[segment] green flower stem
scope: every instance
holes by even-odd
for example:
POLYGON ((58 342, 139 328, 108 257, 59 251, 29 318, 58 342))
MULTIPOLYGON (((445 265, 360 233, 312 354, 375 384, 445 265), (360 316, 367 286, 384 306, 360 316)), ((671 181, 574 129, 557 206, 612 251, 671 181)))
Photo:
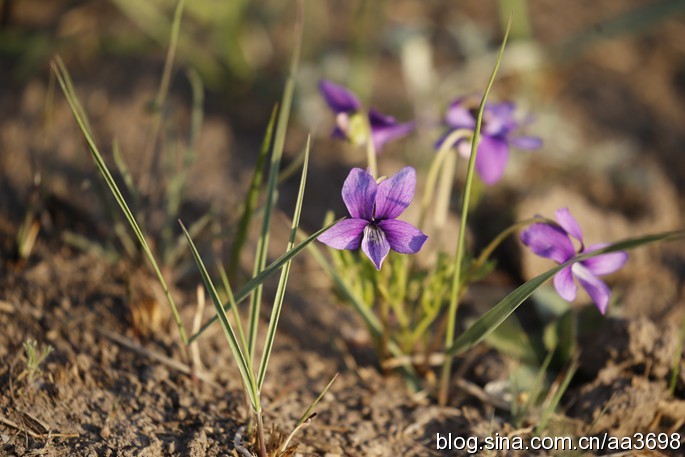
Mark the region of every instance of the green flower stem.
MULTIPOLYGON (((456 318, 460 294, 462 261, 464 252, 467 219, 475 166, 476 157, 485 104, 501 62, 511 25, 511 18, 510 16, 497 60, 479 107, 475 130, 474 130, 463 196, 462 205, 462 212, 459 230, 451 295, 447 318, 447 326, 445 336, 445 348, 451 347, 454 341, 455 336, 456 318)), ((449 383, 451 371, 452 357, 448 355, 444 362, 441 375, 438 397, 440 405, 446 405, 449 394, 449 383)))
POLYGON ((435 201, 434 225, 433 229, 437 236, 436 245, 440 246, 444 227, 446 223, 449 211, 452 186, 455 178, 457 161, 457 153, 454 151, 445 157, 444 165, 441 169, 437 190, 437 195, 435 201))
POLYGON ((419 229, 424 229, 424 223, 427 212, 432 203, 439 172, 444 162, 446 157, 452 150, 452 146, 458 141, 462 139, 470 139, 473 133, 470 129, 458 129, 451 133, 444 141, 435 156, 428 173, 425 186, 417 225, 419 229))

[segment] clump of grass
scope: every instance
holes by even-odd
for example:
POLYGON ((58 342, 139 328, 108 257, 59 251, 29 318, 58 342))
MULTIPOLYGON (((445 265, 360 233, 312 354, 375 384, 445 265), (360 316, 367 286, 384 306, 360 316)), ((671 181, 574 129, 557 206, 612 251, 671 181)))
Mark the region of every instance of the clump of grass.
MULTIPOLYGON (((242 215, 233 245, 234 251, 229 267, 231 272, 237 263, 236 257, 246 245, 247 234, 259 197, 263 197, 263 218, 256 250, 253 277, 234 293, 229 276, 223 267, 219 268, 224 286, 222 290, 228 301, 221 297, 193 240, 195 234, 192 225, 189 230, 179 221, 182 231, 216 311, 216 316, 201 327, 195 334, 188 338, 178 310, 138 217, 121 191, 94 140, 85 114, 79 102, 64 63, 58 57, 53 64, 53 68, 91 153, 111 195, 117 203, 141 248, 151 265, 166 295, 182 340, 186 344, 193 344, 214 321, 219 320, 240 373, 254 428, 254 451, 259 457, 291 455, 294 449, 290 443, 294 434, 315 417, 314 408, 332 385, 333 379, 329 382, 319 397, 310 405, 289 435, 281 437, 280 442, 268 449, 262 398, 261 394, 276 336, 292 259, 327 229, 328 225, 298 244, 295 243, 302 211, 310 148, 309 140, 302 161, 302 172, 296 206, 293 217, 290 237, 285 253, 268 266, 266 255, 269 243, 272 216, 275 210, 280 167, 293 95, 302 39, 302 3, 296 25, 297 44, 294 51, 289 75, 278 112, 272 116, 258 161, 261 165, 269 158, 269 170, 265 188, 261 184, 263 180, 261 166, 255 169, 251 185, 242 207, 242 215), (280 271, 280 276, 260 359, 256 359, 256 342, 260 335, 260 309, 262 301, 262 284, 268 277, 280 271), (248 298, 250 302, 247 331, 243 328, 241 312, 237 304, 248 298)), ((132 183, 131 175, 115 148, 115 160, 130 194, 136 199, 137 189, 132 183)), ((168 89, 170 66, 166 65, 156 104, 160 106, 168 89)), ((174 36, 179 33, 181 12, 185 3, 181 0, 176 10, 173 31, 174 36)), ((173 207, 178 210, 179 204, 176 198, 173 207)), ((172 48, 177 41, 172 34, 172 48)), ((164 233, 169 233, 170 227, 166 225, 164 233)))

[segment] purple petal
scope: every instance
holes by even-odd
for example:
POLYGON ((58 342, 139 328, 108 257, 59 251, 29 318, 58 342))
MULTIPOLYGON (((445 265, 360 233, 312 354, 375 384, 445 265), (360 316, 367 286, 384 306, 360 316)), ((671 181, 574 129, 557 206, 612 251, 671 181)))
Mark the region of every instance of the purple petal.
POLYGON ((377 270, 380 270, 384 261, 388 254, 390 249, 390 245, 387 240, 384 232, 379 227, 369 224, 364 229, 364 233, 361 245, 363 251, 374 264, 377 270))
POLYGON ((514 118, 515 105, 510 102, 497 103, 486 104, 483 115, 483 125, 482 129, 485 134, 491 136, 499 136, 503 138, 507 136, 509 132, 513 131, 519 127, 518 123, 514 118))
POLYGON ((342 191, 342 198, 350 214, 354 218, 371 220, 373 216, 374 203, 376 198, 377 188, 376 182, 370 174, 364 170, 359 168, 353 168, 350 172, 344 183, 342 191))
POLYGON ((532 150, 539 149, 543 143, 541 138, 533 136, 518 136, 509 138, 509 144, 514 147, 524 150, 532 150))
POLYGON ((478 152, 475 166, 478 173, 481 178, 486 184, 491 185, 500 180, 505 170, 508 159, 509 148, 506 142, 496 138, 488 136, 481 136, 480 142, 478 146, 478 152))
POLYGON ((358 249, 360 246, 365 227, 370 223, 366 220, 362 219, 346 219, 337 223, 318 237, 317 240, 335 249, 343 250, 351 250, 358 249))
MULTIPOLYGON (((628 255, 625 251, 620 251, 600 255, 583 261, 580 263, 597 276, 601 276, 613 273, 621 269, 628 259, 628 255)), ((597 250, 607 246, 607 244, 599 244, 588 247, 584 252, 589 252, 597 250)))
POLYGON ((523 244, 529 247, 536 255, 554 260, 558 263, 564 263, 575 255, 575 250, 570 239, 564 230, 559 227, 543 223, 534 223, 521 232, 520 238, 523 244))
POLYGON ((578 280, 580 284, 586 291, 598 308, 601 314, 605 314, 607 310, 610 295, 610 291, 609 287, 588 269, 580 263, 574 263, 571 268, 572 268, 573 276, 578 280))
POLYGON ((384 144, 393 140, 397 139, 410 133, 415 127, 414 122, 409 122, 400 124, 391 116, 384 115, 373 109, 371 109, 368 116, 375 148, 376 152, 380 151, 384 144))
POLYGON ((553 281, 556 291, 564 300, 571 302, 576 299, 577 291, 577 287, 573 279, 571 266, 561 269, 555 276, 553 281))
POLYGON ((575 218, 571 215, 568 208, 560 208, 555 213, 555 219, 564 230, 570 235, 578 240, 582 245, 583 241, 583 235, 582 230, 579 225, 575 218))
POLYGON ((343 112, 353 112, 358 110, 361 106, 361 105, 356 95, 344 87, 326 80, 321 80, 319 83, 319 89, 331 109, 336 113, 343 112))
POLYGON ((416 183, 416 171, 411 167, 404 167, 397 173, 379 184, 375 199, 376 206, 375 211, 375 219, 379 220, 388 219, 395 219, 407 208, 414 196, 416 183))
POLYGON ((386 238, 391 248, 397 252, 405 254, 415 254, 421 249, 428 237, 418 229, 412 225, 406 222, 398 220, 391 219, 389 220, 384 220, 379 223, 379 227, 384 231, 386 238))
POLYGON ((475 128, 476 120, 470 109, 466 105, 466 98, 457 98, 448 108, 445 115, 445 122, 451 127, 455 129, 460 128, 472 129, 475 128))

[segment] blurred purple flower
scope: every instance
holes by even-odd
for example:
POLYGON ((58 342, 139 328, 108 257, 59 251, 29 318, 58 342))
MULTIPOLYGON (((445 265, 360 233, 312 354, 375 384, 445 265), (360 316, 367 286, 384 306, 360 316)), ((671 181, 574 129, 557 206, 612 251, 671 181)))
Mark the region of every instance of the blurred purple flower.
MULTIPOLYGON (((501 179, 508 160, 509 150, 511 146, 525 150, 531 150, 539 148, 542 144, 541 138, 531 136, 517 136, 513 133, 531 121, 520 122, 514 118, 516 106, 510 102, 502 103, 486 103, 483 113, 483 119, 475 166, 476 171, 484 182, 490 185, 495 183, 501 179)), ((450 133, 459 129, 475 130, 478 104, 473 104, 472 98, 458 98, 448 108, 444 120, 449 127, 449 132, 439 139, 436 147, 440 147, 450 133)), ((470 157, 471 141, 463 137, 455 143, 459 153, 464 157, 470 157)))
POLYGON ((400 253, 413 254, 420 250, 428 237, 413 225, 396 219, 408 206, 413 198, 416 184, 416 171, 411 167, 404 167, 395 175, 377 184, 373 177, 364 170, 357 168, 352 169, 345 181, 342 191, 343 201, 352 217, 339 222, 318 237, 319 241, 335 249, 355 250, 361 246, 362 250, 379 271, 390 249, 400 253))
MULTIPOLYGON (((362 106, 355 94, 344 87, 323 79, 319 84, 319 88, 327 103, 336 116, 336 126, 331 135, 332 137, 344 139, 358 145, 366 144, 367 137, 367 127, 363 117, 362 106)), ((379 152, 386 143, 409 134, 414 128, 414 122, 398 123, 394 117, 384 115, 371 108, 368 113, 368 124, 371 130, 371 135, 375 150, 379 152)))
MULTIPOLYGON (((547 223, 536 223, 523 230, 520 236, 521 241, 533 251, 536 255, 551 259, 561 264, 571 259, 578 254, 590 252, 604 247, 608 244, 598 244, 584 248, 582 230, 567 208, 563 208, 556 211, 555 216, 558 225, 547 223), (576 239, 580 244, 579 250, 575 249, 571 238, 576 239)), ((597 277, 615 272, 621 268, 629 258, 626 252, 620 251, 601 255, 574 263, 558 272, 554 278, 554 286, 561 297, 570 302, 576 298, 577 290, 574 278, 578 281, 592 299, 602 314, 606 313, 610 295, 610 291, 607 285, 597 277)))

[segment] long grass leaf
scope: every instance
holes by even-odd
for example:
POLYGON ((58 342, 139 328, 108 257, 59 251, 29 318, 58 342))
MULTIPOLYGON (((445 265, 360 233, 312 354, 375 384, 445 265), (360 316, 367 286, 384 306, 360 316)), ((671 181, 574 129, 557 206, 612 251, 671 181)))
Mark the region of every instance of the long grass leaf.
POLYGON ((264 166, 273 137, 273 131, 278 110, 276 105, 272 111, 270 119, 254 169, 249 189, 243 203, 241 216, 239 221, 237 230, 231 246, 231 255, 227 269, 228 276, 235 277, 240 259, 240 255, 243 247, 246 241, 251 219, 255 208, 258 202, 259 194, 263 182, 264 166))
POLYGON ((157 277, 164 291, 184 344, 188 342, 184 327, 176 306, 165 280, 146 240, 145 236, 127 204, 97 147, 82 113, 69 75, 61 58, 57 57, 51 64, 53 70, 64 93, 73 115, 83 134, 95 163, 137 238, 157 277))
MULTIPOLYGON (((266 374, 271 353, 273 346, 280 317, 292 260, 287 261, 282 270, 279 280, 266 335, 265 342, 259 369, 257 382, 259 391, 261 390, 266 374)), ((286 250, 287 253, 294 247, 296 235, 298 230, 302 207, 307 176, 309 156, 310 140, 309 136, 307 143, 297 200, 292 222, 290 238, 286 250)))
MULTIPOLYGON (((246 298, 260 285, 269 277, 281 268, 288 261, 298 254, 320 235, 336 223, 344 218, 341 218, 327 225, 311 235, 301 242, 291 250, 285 253, 254 277, 247 282, 243 286, 235 295, 236 303, 240 303, 246 298)), ((211 325, 218 320, 216 316, 205 323, 200 330, 189 338, 188 344, 193 342, 211 325)))
MULTIPOLYGON (((295 26, 295 42, 289 74, 286 82, 277 122, 267 184, 265 208, 261 231, 258 241, 253 272, 254 277, 266 267, 266 260, 270 237, 269 234, 272 214, 275 203, 275 192, 285 141, 294 91, 302 43, 302 11, 299 11, 295 26)), ((254 360, 254 354, 259 325, 259 318, 263 288, 260 283, 251 297, 249 317, 249 350, 250 358, 254 360)))
POLYGON ((536 428, 536 433, 539 434, 545 429, 549 420, 561 401, 562 396, 566 391, 571 381, 577 370, 579 362, 577 355, 571 362, 561 382, 553 396, 543 410, 536 428))
POLYGON ((314 417, 314 410, 318 404, 332 386, 339 374, 336 373, 319 395, 310 405, 298 421, 290 434, 279 448, 279 452, 285 452, 290 442, 296 433, 314 417))
POLYGON ((661 241, 669 241, 685 237, 685 230, 643 236, 629 239, 614 243, 597 250, 577 256, 563 264, 557 266, 546 272, 539 275, 520 286, 482 316, 457 338, 451 346, 446 350, 446 354, 452 356, 462 353, 480 342, 511 314, 528 298, 532 295, 535 290, 551 278, 560 270, 575 263, 606 253, 633 249, 646 244, 661 241))
MULTIPOLYGON (((257 390, 251 365, 249 360, 246 356, 239 339, 231 325, 225 310, 211 279, 199 254, 188 232, 182 222, 179 222, 188 242, 191 252, 200 272, 202 279, 215 307, 217 316, 226 335, 233 356, 237 363, 248 396, 255 413, 259 411, 259 395, 257 390)), ((231 299, 231 306, 235 309, 235 301, 231 299)))

